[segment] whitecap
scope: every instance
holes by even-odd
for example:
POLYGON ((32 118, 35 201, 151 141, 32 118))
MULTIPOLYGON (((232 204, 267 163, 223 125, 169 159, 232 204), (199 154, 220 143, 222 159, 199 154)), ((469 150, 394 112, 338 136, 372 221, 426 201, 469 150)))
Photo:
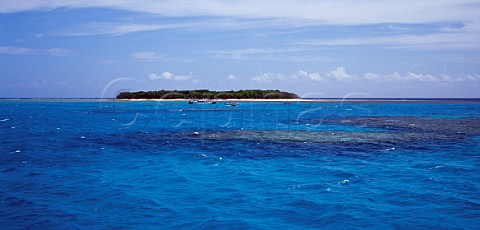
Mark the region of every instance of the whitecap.
POLYGON ((349 184, 349 180, 347 179, 345 179, 338 182, 339 185, 344 185, 349 184))
POLYGON ((4 122, 9 120, 11 120, 7 118, 5 119, 0 120, 2 122, 4 122))
POLYGON ((17 150, 13 151, 9 153, 10 155, 15 153, 19 153, 22 151, 20 150, 17 150))

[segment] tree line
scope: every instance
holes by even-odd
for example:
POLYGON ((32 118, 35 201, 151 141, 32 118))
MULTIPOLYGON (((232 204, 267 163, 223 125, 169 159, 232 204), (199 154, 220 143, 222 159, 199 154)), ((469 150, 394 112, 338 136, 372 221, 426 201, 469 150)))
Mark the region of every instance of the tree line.
POLYGON ((204 89, 198 90, 165 90, 153 91, 123 92, 119 93, 116 97, 116 99, 296 99, 300 97, 293 93, 277 90, 256 90, 220 91, 212 91, 204 89))

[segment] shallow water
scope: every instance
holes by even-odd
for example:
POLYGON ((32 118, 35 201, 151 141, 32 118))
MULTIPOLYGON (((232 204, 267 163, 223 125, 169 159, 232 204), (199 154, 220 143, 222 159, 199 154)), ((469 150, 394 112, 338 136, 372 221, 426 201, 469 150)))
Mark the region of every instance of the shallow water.
POLYGON ((4 229, 155 229, 163 228, 184 229, 236 228, 241 229, 307 229, 396 228, 474 229, 480 226, 480 104, 418 103, 242 103, 235 107, 222 105, 189 105, 184 102, 117 102, 105 100, 82 101, 4 100, 0 102, 0 226, 4 229))

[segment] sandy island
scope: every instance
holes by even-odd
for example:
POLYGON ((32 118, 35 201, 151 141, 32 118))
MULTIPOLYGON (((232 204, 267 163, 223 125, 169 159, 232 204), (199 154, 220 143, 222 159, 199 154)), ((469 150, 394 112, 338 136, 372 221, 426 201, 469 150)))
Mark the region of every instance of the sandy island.
MULTIPOLYGON (((368 98, 348 99, 333 98, 331 99, 305 99, 299 98, 301 99, 215 99, 216 103, 231 102, 278 102, 289 103, 298 102, 321 103, 392 103, 397 104, 402 103, 419 104, 480 104, 480 99, 455 99, 457 98, 451 99, 390 99, 372 99, 368 98)), ((131 102, 154 101, 160 102, 175 101, 181 101, 188 102, 190 99, 115 99, 115 101, 127 101, 131 102)))

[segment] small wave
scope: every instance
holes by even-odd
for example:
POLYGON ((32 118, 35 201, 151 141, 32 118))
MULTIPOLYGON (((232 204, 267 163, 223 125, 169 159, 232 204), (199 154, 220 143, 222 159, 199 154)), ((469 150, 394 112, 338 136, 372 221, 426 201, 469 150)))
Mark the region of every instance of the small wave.
POLYGON ((393 151, 397 148, 394 147, 389 148, 382 150, 386 152, 389 151, 393 151))
POLYGON ((295 184, 293 185, 287 186, 286 189, 289 190, 296 190, 301 189, 307 186, 304 184, 295 184))
POLYGON ((16 150, 11 152, 8 154, 20 153, 22 151, 20 150, 16 150))
POLYGON ((3 122, 11 120, 7 118, 5 119, 0 120, 0 122, 3 122))

